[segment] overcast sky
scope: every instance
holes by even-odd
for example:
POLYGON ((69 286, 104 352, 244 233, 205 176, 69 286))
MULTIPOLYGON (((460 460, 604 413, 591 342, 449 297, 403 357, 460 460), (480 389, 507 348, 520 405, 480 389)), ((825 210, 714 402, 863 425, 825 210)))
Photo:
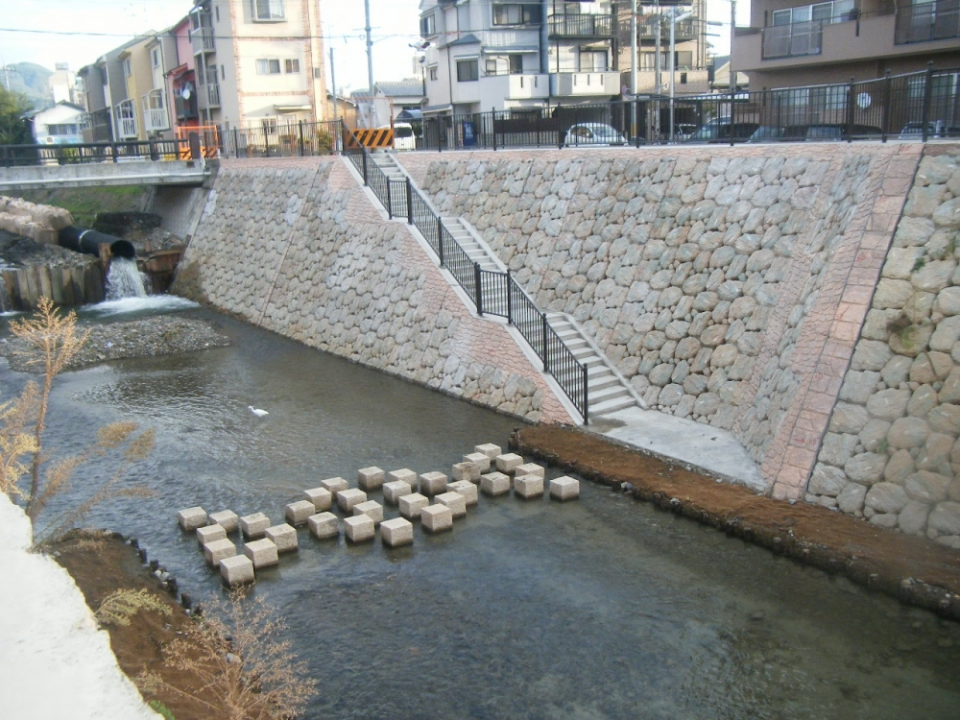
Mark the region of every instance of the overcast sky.
MULTIPOLYGON (((0 65, 19 62, 34 62, 52 70, 56 62, 67 62, 73 71, 94 61, 102 54, 149 30, 164 30, 187 14, 193 5, 192 0, 3 0, 0 15, 0 65)), ((419 0, 370 0, 375 80, 397 80, 413 76, 413 52, 408 46, 419 38, 419 0)), ((358 89, 367 87, 364 3, 359 0, 321 0, 320 5, 327 51, 334 48, 337 83, 339 88, 358 89)), ((727 54, 730 7, 728 0, 708 0, 708 18, 728 24, 710 30, 722 36, 709 38, 720 55, 727 54)), ((738 25, 749 23, 749 1, 740 0, 737 9, 738 25)))

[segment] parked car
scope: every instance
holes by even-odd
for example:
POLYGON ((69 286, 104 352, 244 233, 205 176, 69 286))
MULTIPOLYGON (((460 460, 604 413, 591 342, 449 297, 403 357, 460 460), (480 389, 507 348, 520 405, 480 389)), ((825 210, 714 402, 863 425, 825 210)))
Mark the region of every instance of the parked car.
POLYGON ((848 126, 844 124, 820 124, 808 126, 805 139, 809 141, 815 141, 846 140, 848 131, 851 138, 858 139, 863 139, 882 136, 882 131, 879 127, 855 124, 848 126))
MULTIPOLYGON (((416 137, 413 129, 410 124, 402 122, 395 122, 393 125, 394 134, 393 149, 397 151, 416 150, 416 137)), ((390 129, 390 125, 384 125, 377 129, 390 129)))
POLYGON ((691 135, 687 141, 692 143, 713 142, 728 142, 732 139, 736 141, 747 141, 759 127, 759 123, 753 122, 731 122, 730 117, 720 117, 707 122, 691 135))
MULTIPOLYGON (((960 124, 954 125, 948 125, 941 120, 927 122, 927 138, 957 137, 960 136, 960 124)), ((898 137, 901 140, 922 140, 923 136, 922 130, 923 126, 923 122, 918 121, 914 122, 908 122, 901 131, 898 137)))
POLYGON ((564 146, 578 146, 582 145, 599 146, 614 146, 625 145, 627 141, 623 135, 611 126, 603 123, 588 122, 572 125, 566 133, 564 146))

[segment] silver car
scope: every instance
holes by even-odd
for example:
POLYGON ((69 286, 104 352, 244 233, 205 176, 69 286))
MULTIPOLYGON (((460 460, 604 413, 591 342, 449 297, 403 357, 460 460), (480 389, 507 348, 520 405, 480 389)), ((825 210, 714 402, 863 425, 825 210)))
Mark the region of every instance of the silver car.
POLYGON ((625 145, 627 142, 624 136, 611 126, 603 123, 591 122, 586 122, 572 125, 566 133, 564 145, 569 146, 589 145, 594 146, 614 146, 625 145))

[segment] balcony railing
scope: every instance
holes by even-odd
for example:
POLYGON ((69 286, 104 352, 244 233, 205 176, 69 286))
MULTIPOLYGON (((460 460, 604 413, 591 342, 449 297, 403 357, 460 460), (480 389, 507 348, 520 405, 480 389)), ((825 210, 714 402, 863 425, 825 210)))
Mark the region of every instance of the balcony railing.
POLYGON ((213 29, 204 27, 190 31, 190 37, 194 55, 206 52, 213 52, 215 49, 213 29))
POLYGON ((155 89, 146 94, 142 97, 145 128, 146 132, 159 131, 169 129, 169 119, 165 99, 165 93, 159 89, 155 89))
POLYGON ((819 55, 822 51, 822 21, 813 21, 786 25, 763 28, 762 51, 762 59, 768 59, 815 55, 819 55))
MULTIPOLYGON (((653 18, 638 18, 638 37, 643 40, 656 40, 658 23, 660 36, 663 41, 669 38, 670 30, 670 18, 665 16, 660 19, 659 23, 653 18)), ((674 37, 676 42, 693 40, 697 37, 697 24, 699 20, 681 20, 675 24, 674 37)), ((626 42, 629 42, 629 28, 626 37, 626 42)))
POLYGON ((219 85, 216 83, 208 83, 204 85, 205 91, 205 97, 207 101, 207 107, 213 108, 214 107, 220 107, 220 94, 219 85))
POLYGON ((960 37, 960 2, 956 0, 936 0, 938 1, 901 7, 896 19, 895 45, 951 39, 960 37))
POLYGON ((608 14, 558 14, 549 16, 549 35, 554 38, 601 37, 611 37, 613 33, 613 16, 608 14))

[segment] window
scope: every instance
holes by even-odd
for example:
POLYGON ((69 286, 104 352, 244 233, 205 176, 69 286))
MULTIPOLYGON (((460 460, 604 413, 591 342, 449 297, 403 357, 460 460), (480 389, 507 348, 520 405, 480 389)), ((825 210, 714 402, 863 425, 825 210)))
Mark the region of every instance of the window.
POLYGON ((284 4, 284 0, 253 0, 254 19, 257 21, 280 21, 285 19, 284 4))
POLYGON ((510 74, 523 74, 523 56, 519 54, 513 54, 508 56, 509 60, 509 70, 510 74))
POLYGON ((258 59, 256 62, 257 74, 278 74, 281 72, 279 59, 258 59))
POLYGON ((693 51, 675 51, 675 67, 678 68, 686 67, 687 68, 692 67, 693 63, 693 51))
POLYGON ((679 73, 679 83, 682 84, 687 84, 688 82, 688 73, 684 72, 679 73))
POLYGON ((497 75, 497 60, 494 58, 490 58, 486 60, 485 67, 485 71, 487 75, 497 75))
POLYGON ((461 82, 478 81, 479 77, 478 66, 478 59, 471 59, 467 60, 457 60, 457 81, 461 82))
POLYGON ((428 77, 430 81, 438 81, 438 67, 434 65, 428 68, 428 77))
POLYGON ((782 26, 806 22, 817 21, 823 24, 839 23, 855 19, 857 15, 854 0, 835 0, 831 2, 827 2, 773 11, 772 16, 772 26, 782 26))
POLYGON ((299 63, 299 59, 285 59, 285 72, 288 74, 299 74, 300 70, 299 63))
POLYGON ((151 55, 152 67, 159 67, 160 63, 160 54, 159 49, 154 49, 151 51, 151 55))
POLYGON ((125 77, 130 77, 132 74, 132 70, 131 65, 130 58, 124 58, 122 62, 123 73, 125 77))
POLYGON ((493 6, 493 25, 522 25, 537 24, 541 22, 541 10, 540 5, 530 4, 502 4, 493 6))
POLYGON ((420 19, 420 33, 422 37, 428 37, 436 34, 435 15, 431 14, 420 19))
POLYGON ((581 50, 579 54, 579 71, 584 72, 606 71, 608 67, 607 62, 607 51, 587 51, 581 50))
POLYGON ((78 126, 75 124, 53 124, 47 126, 47 134, 52 136, 57 135, 78 135, 78 126))

